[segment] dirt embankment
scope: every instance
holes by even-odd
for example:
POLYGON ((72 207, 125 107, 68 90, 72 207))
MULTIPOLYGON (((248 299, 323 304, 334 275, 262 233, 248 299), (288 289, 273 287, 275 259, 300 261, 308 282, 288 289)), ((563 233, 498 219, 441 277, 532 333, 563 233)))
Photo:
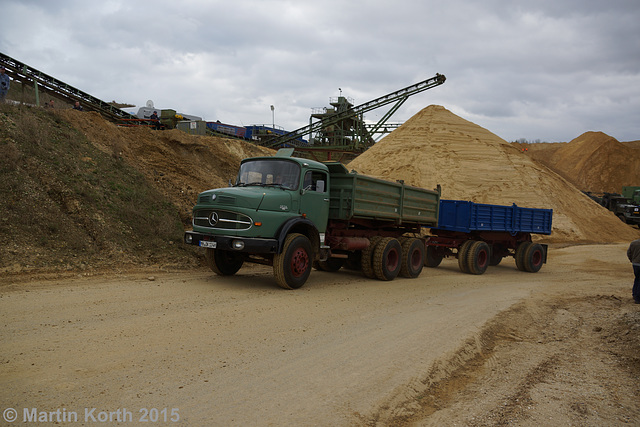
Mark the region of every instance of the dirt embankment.
POLYGON ((568 180, 581 190, 596 193, 608 192, 619 193, 623 186, 640 185, 640 147, 637 142, 631 142, 621 143, 614 138, 602 132, 586 132, 568 143, 540 144, 521 144, 520 147, 526 147, 526 152, 535 160, 547 166, 568 180))
POLYGON ((123 157, 126 161, 137 169, 179 208, 184 223, 190 223, 191 210, 199 193, 210 188, 226 187, 229 181, 235 178, 240 161, 247 157, 266 155, 272 155, 275 151, 246 142, 216 137, 190 135, 178 130, 158 131, 143 127, 119 127, 105 120, 98 113, 82 113, 72 110, 62 110, 58 113, 84 134, 93 143, 104 152, 123 157))
POLYGON ((0 272, 27 274, 71 274, 75 271, 85 274, 100 270, 118 268, 189 268, 199 264, 201 258, 195 249, 181 243, 184 229, 190 226, 192 209, 198 193, 209 188, 225 186, 235 176, 240 160, 246 157, 273 153, 249 143, 212 137, 195 137, 177 130, 156 131, 146 128, 123 128, 106 121, 96 113, 71 110, 57 110, 2 104, 0 108, 0 186, 3 196, 0 200, 0 234, 8 244, 0 246, 0 272))
POLYGON ((550 208, 554 210, 553 233, 547 240, 554 242, 617 242, 633 240, 639 236, 638 231, 622 223, 614 215, 591 200, 572 184, 548 168, 534 161, 526 154, 489 131, 452 113, 443 107, 432 105, 419 112, 397 129, 349 164, 349 167, 363 173, 387 179, 402 179, 407 183, 418 187, 431 188, 442 185, 442 198, 469 200, 481 203, 500 204, 516 204, 523 207, 550 208))

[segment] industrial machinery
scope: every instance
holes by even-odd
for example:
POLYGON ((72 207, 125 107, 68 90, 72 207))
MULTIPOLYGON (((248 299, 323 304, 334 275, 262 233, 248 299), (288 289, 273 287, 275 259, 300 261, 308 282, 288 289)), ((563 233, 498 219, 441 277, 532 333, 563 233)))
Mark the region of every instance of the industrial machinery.
POLYGON ((447 78, 441 74, 436 74, 434 77, 380 97, 355 107, 352 100, 341 96, 330 101, 331 108, 313 111, 308 125, 287 133, 262 145, 272 148, 278 148, 294 146, 301 152, 328 152, 337 151, 357 153, 363 152, 375 142, 372 135, 384 127, 388 120, 410 96, 443 84, 447 78), (364 121, 364 113, 390 104, 394 104, 388 112, 373 126, 366 125, 364 121), (309 144, 303 144, 296 140, 308 135, 309 144))
POLYGON ((14 81, 34 88, 36 99, 36 105, 40 106, 39 92, 40 88, 44 88, 48 93, 65 100, 72 104, 76 101, 79 101, 85 109, 97 111, 108 119, 117 122, 123 119, 135 120, 137 117, 112 105, 42 72, 0 52, 0 63, 6 67, 7 72, 14 81))
MULTIPOLYGON (((447 78, 443 75, 437 73, 434 77, 388 94, 355 107, 352 99, 341 96, 330 99, 330 107, 312 110, 309 125, 293 131, 288 132, 273 126, 257 126, 241 127, 208 122, 203 132, 213 135, 251 140, 256 143, 271 148, 298 146, 297 152, 308 153, 325 153, 322 160, 331 159, 331 152, 359 154, 375 143, 374 135, 388 132, 399 125, 388 123, 388 119, 397 111, 410 96, 443 84, 447 78), (376 124, 364 123, 364 113, 393 103, 393 105, 376 124)), ((85 109, 99 112, 106 118, 120 125, 131 126, 157 126, 148 117, 153 107, 148 105, 140 109, 137 116, 99 99, 12 58, 0 52, 0 63, 6 67, 7 72, 14 81, 35 88, 36 105, 40 105, 39 88, 44 88, 48 93, 71 103, 79 101, 85 109)), ((175 127, 180 115, 186 119, 190 118, 182 114, 177 114, 172 110, 161 110, 160 119, 164 127, 175 127)), ((200 121, 196 118, 190 121, 200 121)))

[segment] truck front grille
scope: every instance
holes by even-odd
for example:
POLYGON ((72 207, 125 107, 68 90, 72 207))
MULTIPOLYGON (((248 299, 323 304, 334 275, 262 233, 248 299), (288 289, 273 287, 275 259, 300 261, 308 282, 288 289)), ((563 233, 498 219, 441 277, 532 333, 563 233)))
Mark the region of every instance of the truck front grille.
POLYGON ((194 212, 193 225, 196 226, 219 230, 246 230, 251 228, 252 224, 252 219, 245 215, 229 211, 214 209, 199 209, 194 212))

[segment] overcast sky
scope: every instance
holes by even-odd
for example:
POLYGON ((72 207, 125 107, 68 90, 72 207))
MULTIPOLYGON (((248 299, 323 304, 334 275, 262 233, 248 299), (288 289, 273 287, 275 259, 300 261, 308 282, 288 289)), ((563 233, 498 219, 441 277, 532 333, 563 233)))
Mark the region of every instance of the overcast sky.
MULTIPOLYGON (((410 97, 390 121, 403 122, 431 103, 442 106, 510 141, 520 138, 547 141, 569 141, 587 131, 602 131, 621 141, 640 140, 640 0, 482 0, 432 0, 296 0, 174 1, 3 0, 0 13, 0 51, 41 71, 105 101, 127 102, 140 106, 153 99, 155 106, 237 125, 272 123, 271 105, 275 105, 275 124, 291 130, 308 124, 311 108, 328 106, 329 98, 343 94, 360 104, 442 73, 448 78, 445 84, 410 97)), ((379 109, 366 114, 367 120, 377 122, 387 110, 379 109)))

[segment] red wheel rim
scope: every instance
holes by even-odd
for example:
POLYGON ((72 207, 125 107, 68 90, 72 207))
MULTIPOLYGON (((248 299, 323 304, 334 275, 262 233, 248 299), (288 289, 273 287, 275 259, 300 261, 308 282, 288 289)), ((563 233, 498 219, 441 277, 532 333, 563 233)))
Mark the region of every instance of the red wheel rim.
POLYGON ((294 277, 300 277, 305 273, 309 266, 309 258, 307 252, 302 248, 297 248, 294 252, 291 259, 291 272, 294 277))
POLYGON ((535 250, 532 256, 532 264, 535 266, 537 266, 541 264, 542 262, 542 255, 541 251, 535 250))
POLYGON ((421 250, 417 249, 412 252, 411 257, 411 266, 415 271, 419 268, 422 261, 422 255, 421 250))
POLYGON ((399 262, 399 255, 397 251, 398 250, 392 249, 388 252, 386 259, 386 266, 388 271, 394 271, 398 268, 399 262))
POLYGON ((478 254, 477 262, 479 267, 482 268, 487 265, 488 261, 488 252, 484 250, 480 250, 478 254))

